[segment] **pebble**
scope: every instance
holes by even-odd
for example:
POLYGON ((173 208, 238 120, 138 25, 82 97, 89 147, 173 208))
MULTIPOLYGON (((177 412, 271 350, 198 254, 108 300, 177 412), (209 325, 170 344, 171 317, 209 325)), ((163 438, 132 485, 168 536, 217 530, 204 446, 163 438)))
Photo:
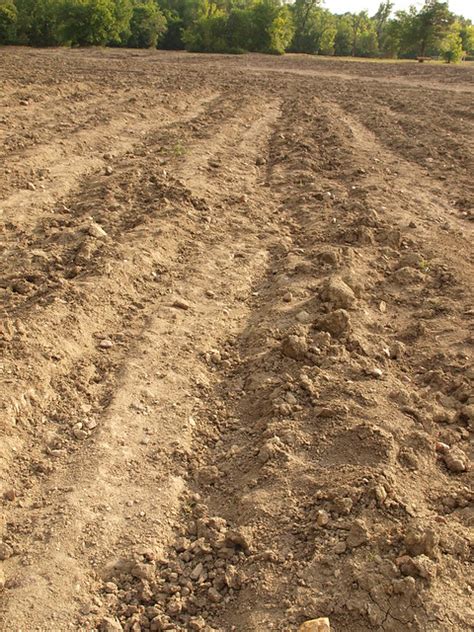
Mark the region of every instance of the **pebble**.
POLYGON ((379 368, 374 368, 370 370, 369 374, 373 377, 377 379, 380 379, 383 375, 383 371, 379 368))
POLYGON ((200 561, 195 567, 192 572, 191 571, 190 577, 192 580, 196 580, 200 577, 204 570, 203 564, 200 561))
POLYGON ((329 618, 324 617, 306 621, 300 626, 298 632, 330 632, 330 623, 329 618))
POLYGON ((329 514, 324 510, 318 510, 316 520, 318 526, 326 526, 329 522, 329 518, 330 520, 329 514))
POLYGON ((113 342, 109 339, 106 338, 106 339, 101 340, 100 344, 99 345, 101 348, 106 349, 110 348, 113 346, 113 342))
POLYGON ((288 303, 291 302, 293 297, 292 296, 291 292, 288 292, 283 295, 283 301, 288 303))
POLYGON ((375 495, 379 503, 382 504, 384 503, 387 497, 387 492, 384 486, 382 485, 377 485, 375 488, 375 495))
POLYGON ((343 280, 338 277, 330 278, 323 287, 321 293, 322 300, 329 302, 336 309, 341 308, 346 309, 351 307, 355 301, 355 296, 354 292, 343 280))
POLYGON ((394 341, 389 347, 389 350, 390 358, 395 359, 399 358, 403 355, 405 350, 405 346, 402 342, 398 341, 394 341))
POLYGON ((320 330, 325 331, 336 337, 339 337, 349 332, 351 328, 351 325, 349 313, 343 309, 339 309, 320 318, 316 324, 316 328, 320 330))
POLYGON ((198 617, 191 617, 188 623, 188 626, 189 630, 193 631, 197 631, 205 629, 206 625, 206 622, 204 618, 200 616, 196 616, 198 617))
POLYGON ((8 489, 10 490, 5 491, 3 495, 6 500, 11 501, 15 500, 16 496, 16 493, 14 489, 8 489))
POLYGON ((27 185, 27 189, 31 191, 35 191, 36 190, 36 186, 32 182, 28 182, 27 185))
POLYGON ((208 591, 208 595, 211 602, 217 603, 221 601, 222 600, 222 596, 214 587, 210 587, 208 591))
POLYGON ((112 175, 113 173, 113 168, 109 165, 107 165, 105 169, 105 174, 108 175, 112 175))
POLYGON ((346 543, 349 548, 354 548, 360 546, 368 541, 368 533, 367 528, 364 522, 360 519, 356 519, 353 523, 346 539, 346 543))
POLYGON ((179 309, 186 310, 190 309, 190 304, 186 301, 182 299, 178 298, 173 302, 172 306, 179 309))
POLYGON ((286 356, 297 360, 305 357, 308 351, 308 344, 305 338, 300 336, 292 335, 288 335, 282 342, 281 347, 282 353, 286 356))
POLYGON ((80 429, 74 429, 73 432, 74 437, 79 440, 83 440, 87 438, 89 436, 88 435, 87 431, 80 429))
POLYGON ((300 323, 305 324, 310 322, 311 318, 310 314, 305 310, 302 310, 296 314, 296 320, 300 323))
POLYGON ((468 463, 468 457, 461 449, 455 446, 453 447, 439 441, 436 445, 436 451, 441 454, 441 456, 447 468, 452 472, 459 473, 466 471, 468 463))
POLYGON ((104 617, 100 623, 99 628, 100 632, 120 632, 124 629, 117 619, 110 617, 104 617))
POLYGON ((9 558, 13 555, 13 550, 11 546, 6 543, 0 543, 0 560, 5 560, 9 558))
POLYGON ((89 226, 87 231, 90 236, 100 239, 106 237, 107 235, 106 231, 97 223, 95 222, 91 222, 89 226))

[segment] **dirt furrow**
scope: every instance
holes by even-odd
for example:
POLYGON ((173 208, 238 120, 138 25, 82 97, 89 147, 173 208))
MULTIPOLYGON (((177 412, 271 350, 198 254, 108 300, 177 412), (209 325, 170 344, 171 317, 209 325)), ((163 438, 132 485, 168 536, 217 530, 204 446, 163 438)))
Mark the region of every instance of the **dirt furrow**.
MULTIPOLYGON (((91 394, 80 404, 81 395, 68 392, 70 401, 52 416, 54 421, 72 426, 73 435, 82 442, 82 451, 73 450, 68 459, 69 442, 50 427, 43 440, 49 447, 38 467, 47 480, 39 481, 38 494, 30 484, 29 494, 35 514, 35 523, 15 523, 15 512, 8 518, 12 533, 21 531, 35 542, 36 556, 19 550, 20 559, 28 567, 25 573, 12 567, 11 600, 5 605, 4 616, 10 625, 21 627, 33 620, 40 630, 52 624, 66 627, 75 612, 88 613, 80 602, 91 585, 90 569, 106 563, 121 548, 125 555, 133 544, 133 529, 144 539, 144 515, 153 534, 158 523, 165 538, 166 524, 162 517, 171 513, 182 486, 183 466, 173 458, 186 444, 186 429, 191 428, 188 420, 195 405, 192 390, 196 388, 182 355, 192 353, 191 330, 196 344, 199 330, 207 337, 219 331, 219 319, 240 321, 241 296, 245 295, 252 275, 241 277, 244 266, 227 263, 231 243, 235 244, 235 230, 227 230, 229 216, 202 216, 201 208, 209 212, 213 199, 189 198, 189 190, 194 188, 194 180, 166 187, 153 176, 152 181, 164 190, 169 213, 173 204, 192 201, 193 205, 187 213, 190 233, 176 236, 175 264, 168 243, 160 274, 175 280, 168 288, 163 299, 138 307, 139 315, 126 314, 119 327, 108 322, 108 338, 115 347, 101 351, 109 356, 105 366, 106 394, 92 406, 87 403, 91 394), (224 284, 230 284, 229 274, 237 275, 231 295, 226 297, 226 303, 237 293, 237 316, 229 316, 229 307, 214 306, 208 315, 206 288, 215 287, 216 268, 229 269, 224 284), (186 295, 193 306, 186 319, 178 318, 171 287, 176 297, 186 295), (47 608, 52 595, 61 593, 66 602, 60 618, 47 608), (74 402, 82 407, 83 422, 67 419, 68 406, 74 402), (188 239, 203 230, 202 240, 207 241, 216 259, 210 261, 208 251, 188 239), (87 572, 76 560, 83 549, 90 547, 94 550, 87 561, 87 572), (167 492, 161 505, 152 500, 157 481, 167 492), (209 222, 224 235, 233 242, 206 236, 209 222), (169 443, 150 441, 150 436, 159 429, 160 434, 169 435, 169 443), (157 349, 149 366, 142 361, 150 346, 157 349), (104 513, 114 516, 113 524, 103 533, 104 513), (133 480, 147 480, 151 486, 133 487, 133 480), (158 411, 157 427, 146 417, 158 411), (187 325, 190 315, 203 322, 187 325), (126 507, 146 507, 137 514, 126 507), (126 356, 114 349, 117 345, 125 347, 126 356), (146 389, 142 388, 143 374, 148 376, 146 389), (161 468, 156 467, 155 458, 160 458, 161 468), (25 608, 18 610, 17 603, 24 603, 25 608), (188 272, 178 270, 184 263, 188 272), (168 335, 171 342, 163 343, 168 335), (58 540, 65 545, 58 548, 58 540), (70 579, 66 586, 64 576, 70 579)), ((141 239, 143 252, 150 223, 144 230, 133 213, 134 240, 141 239)), ((259 139, 262 122, 258 121, 249 160, 253 163, 265 136, 259 139)), ((148 253, 137 262, 142 269, 159 265, 156 255, 148 253)), ((226 167, 242 174, 245 170, 240 153, 237 158, 227 160, 226 167)), ((78 371, 101 361, 83 354, 76 363, 78 371)), ((257 243, 256 253, 250 255, 250 268, 261 269, 260 248, 257 243)), ((104 287, 116 291, 117 274, 109 272, 104 287)), ((193 151, 201 155, 202 148, 199 143, 184 160, 194 161, 193 151)), ((81 282, 77 277, 77 285, 90 286, 90 274, 81 282)), ((120 177, 128 180, 127 194, 130 195, 130 180, 123 171, 120 177)), ((96 217, 108 231, 112 225, 96 217)), ((166 134, 159 133, 160 151, 166 134)), ((162 237, 165 232, 162 224, 156 234, 162 237)), ((225 108, 220 116, 228 118, 230 113, 225 108)), ((156 537, 151 539, 150 546, 156 549, 156 537)), ((137 289, 141 293, 148 284, 142 284, 137 289)), ((15 536, 8 541, 16 548, 15 536)), ((249 245, 248 239, 241 244, 244 249, 249 245)), ((94 304, 88 300, 88 314, 94 304)), ((133 267, 127 271, 129 280, 133 267)))

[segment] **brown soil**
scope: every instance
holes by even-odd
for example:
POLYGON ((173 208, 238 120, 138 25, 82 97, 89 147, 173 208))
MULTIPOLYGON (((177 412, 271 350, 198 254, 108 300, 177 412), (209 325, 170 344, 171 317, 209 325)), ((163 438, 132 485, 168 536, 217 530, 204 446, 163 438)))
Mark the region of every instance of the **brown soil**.
POLYGON ((472 552, 473 537, 472 438, 474 433, 472 251, 474 125, 472 66, 361 63, 304 58, 232 57, 109 50, 33 50, 0 48, 0 205, 2 221, 2 405, 0 457, 0 615, 4 631, 131 630, 295 631, 304 620, 328 616, 334 632, 468 631, 474 626, 472 552))

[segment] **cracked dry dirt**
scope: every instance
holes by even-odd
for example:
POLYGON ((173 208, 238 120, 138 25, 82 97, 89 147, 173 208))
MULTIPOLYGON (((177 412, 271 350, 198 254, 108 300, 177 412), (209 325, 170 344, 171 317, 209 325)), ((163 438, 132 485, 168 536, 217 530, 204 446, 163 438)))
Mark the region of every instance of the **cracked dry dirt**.
POLYGON ((2 402, 0 426, 0 619, 3 632, 132 631, 292 632, 306 619, 329 616, 333 632, 459 632, 474 628, 472 553, 472 444, 474 413, 472 348, 474 77, 472 67, 360 63, 289 56, 279 59, 253 55, 234 58, 158 52, 103 50, 33 50, 0 48, 0 204, 2 228, 2 402))

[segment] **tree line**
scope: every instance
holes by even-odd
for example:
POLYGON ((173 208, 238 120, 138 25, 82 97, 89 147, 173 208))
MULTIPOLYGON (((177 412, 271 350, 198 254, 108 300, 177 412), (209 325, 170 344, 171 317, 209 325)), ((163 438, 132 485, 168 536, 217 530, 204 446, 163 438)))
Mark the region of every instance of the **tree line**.
POLYGON ((322 0, 293 0, 292 4, 279 0, 0 0, 0 44, 19 44, 37 46, 67 45, 72 46, 102 45, 144 48, 184 49, 197 52, 238 53, 247 51, 280 54, 287 51, 314 54, 367 57, 407 58, 440 56, 449 62, 456 62, 474 53, 474 27, 470 21, 449 11, 448 3, 437 0, 427 0, 420 10, 413 6, 407 10, 393 12, 394 4, 389 0, 381 3, 375 15, 369 17, 368 12, 334 14, 320 5, 322 0))

